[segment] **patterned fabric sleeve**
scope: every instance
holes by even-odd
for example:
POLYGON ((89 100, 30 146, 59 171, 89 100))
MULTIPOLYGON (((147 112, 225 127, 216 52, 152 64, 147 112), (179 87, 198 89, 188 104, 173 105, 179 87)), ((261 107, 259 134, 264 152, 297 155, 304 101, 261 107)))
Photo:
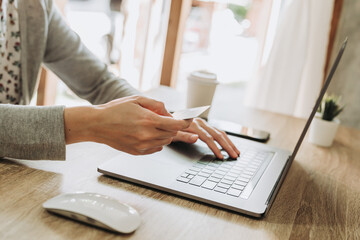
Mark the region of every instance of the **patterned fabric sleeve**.
POLYGON ((19 104, 21 97, 21 63, 20 65, 21 52, 20 33, 18 11, 18 0, 3 0, 0 6, 0 104, 2 103, 19 104))

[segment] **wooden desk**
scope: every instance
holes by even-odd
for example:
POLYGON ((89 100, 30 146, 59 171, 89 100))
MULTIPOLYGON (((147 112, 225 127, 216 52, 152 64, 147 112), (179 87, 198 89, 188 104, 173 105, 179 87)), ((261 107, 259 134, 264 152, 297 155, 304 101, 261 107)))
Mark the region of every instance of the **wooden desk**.
MULTIPOLYGON (((254 219, 231 212, 125 182, 103 176, 96 171, 98 165, 119 153, 106 146, 93 143, 74 144, 67 147, 67 161, 62 162, 52 161, 34 161, 0 160, 0 239, 217 239, 360 239, 359 225, 360 221, 360 130, 341 127, 332 148, 319 148, 305 141, 283 184, 267 217, 261 220, 254 219), (74 191, 95 192, 111 196, 131 205, 140 211, 143 223, 135 233, 128 235, 119 235, 91 227, 50 214, 41 207, 44 201, 61 193, 74 191)), ((272 137, 268 144, 289 149, 294 146, 304 121, 282 115, 248 109, 243 109, 240 114, 242 120, 265 129, 271 128, 272 137)), ((240 115, 234 116, 240 120, 240 115)))

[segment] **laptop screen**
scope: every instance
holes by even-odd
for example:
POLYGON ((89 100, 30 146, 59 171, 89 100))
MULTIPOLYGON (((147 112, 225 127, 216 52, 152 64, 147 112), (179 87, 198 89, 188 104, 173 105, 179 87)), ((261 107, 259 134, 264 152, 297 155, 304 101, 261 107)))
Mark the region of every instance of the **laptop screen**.
POLYGON ((339 51, 334 63, 333 64, 329 74, 326 79, 325 83, 322 88, 320 92, 319 96, 311 113, 302 132, 298 141, 294 149, 290 160, 292 161, 294 160, 297 153, 310 125, 312 120, 314 117, 328 88, 329 85, 334 74, 340 61, 346 46, 348 38, 346 38, 343 43, 341 48, 339 51))

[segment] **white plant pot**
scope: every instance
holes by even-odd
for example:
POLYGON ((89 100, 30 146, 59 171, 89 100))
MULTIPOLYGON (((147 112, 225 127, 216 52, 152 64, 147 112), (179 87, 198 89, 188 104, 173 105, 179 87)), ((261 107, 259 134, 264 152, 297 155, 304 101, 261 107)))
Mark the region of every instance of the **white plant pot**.
POLYGON ((339 119, 335 119, 332 121, 328 121, 324 120, 319 117, 315 117, 312 122, 311 125, 309 135, 309 142, 310 142, 317 145, 325 147, 330 147, 332 144, 336 134, 340 121, 339 119))

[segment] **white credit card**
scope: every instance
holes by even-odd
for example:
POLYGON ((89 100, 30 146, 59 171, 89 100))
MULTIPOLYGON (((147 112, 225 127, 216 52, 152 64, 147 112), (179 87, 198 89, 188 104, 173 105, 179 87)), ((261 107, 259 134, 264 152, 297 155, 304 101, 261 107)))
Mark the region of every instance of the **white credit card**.
POLYGON ((192 108, 176 111, 172 114, 173 118, 177 119, 178 120, 184 120, 193 118, 197 117, 207 110, 208 108, 209 110, 210 105, 206 106, 192 108))

